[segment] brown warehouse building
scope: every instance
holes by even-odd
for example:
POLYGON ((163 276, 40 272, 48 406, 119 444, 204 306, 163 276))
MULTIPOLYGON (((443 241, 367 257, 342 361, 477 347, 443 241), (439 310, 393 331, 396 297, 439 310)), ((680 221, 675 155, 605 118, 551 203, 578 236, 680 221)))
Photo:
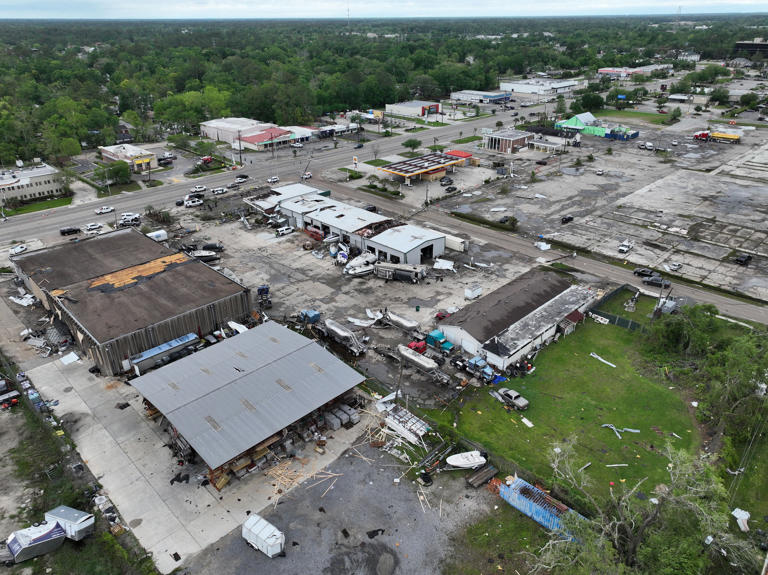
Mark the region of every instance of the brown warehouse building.
POLYGON ((12 260, 17 274, 44 306, 68 326, 78 346, 104 373, 113 375, 127 370, 130 357, 189 333, 204 335, 221 328, 229 321, 242 321, 251 311, 249 289, 233 281, 194 258, 167 248, 133 229, 124 229, 82 240, 26 253, 12 260))

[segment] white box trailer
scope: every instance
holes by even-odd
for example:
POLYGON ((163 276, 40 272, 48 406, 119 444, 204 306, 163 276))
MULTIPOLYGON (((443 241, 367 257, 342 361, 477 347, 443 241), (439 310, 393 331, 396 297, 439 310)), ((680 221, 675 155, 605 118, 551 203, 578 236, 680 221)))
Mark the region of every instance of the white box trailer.
POLYGON ((94 532, 95 528, 95 518, 93 514, 78 510, 67 506, 61 505, 45 513, 44 519, 50 524, 58 522, 65 531, 67 537, 75 542, 83 539, 94 532))
POLYGON ((269 557, 272 558, 282 553, 284 549, 285 537, 283 533, 270 523, 260 516, 256 514, 251 514, 242 526, 242 536, 251 547, 261 551, 269 557))
POLYGON ((63 544, 66 534, 59 522, 49 523, 45 521, 27 528, 13 532, 8 538, 6 543, 15 563, 19 563, 57 549, 63 544))

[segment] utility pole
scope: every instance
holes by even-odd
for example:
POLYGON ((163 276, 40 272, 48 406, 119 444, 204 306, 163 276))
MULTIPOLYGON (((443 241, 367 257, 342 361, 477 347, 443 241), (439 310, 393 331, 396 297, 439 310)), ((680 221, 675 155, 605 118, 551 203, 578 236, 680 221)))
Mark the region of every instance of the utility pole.
POLYGON ((241 134, 241 130, 238 130, 238 140, 239 158, 239 162, 241 166, 243 165, 242 158, 242 147, 241 134))

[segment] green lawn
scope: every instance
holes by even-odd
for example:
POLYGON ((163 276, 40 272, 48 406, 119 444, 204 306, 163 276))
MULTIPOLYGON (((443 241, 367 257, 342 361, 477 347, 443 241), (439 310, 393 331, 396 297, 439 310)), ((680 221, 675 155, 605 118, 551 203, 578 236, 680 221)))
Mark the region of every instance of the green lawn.
POLYGON ((525 560, 518 553, 522 551, 537 552, 548 539, 545 531, 536 523, 499 498, 498 507, 480 520, 471 524, 452 538, 453 553, 441 566, 441 575, 460 575, 484 573, 527 573, 525 560))
POLYGON ((73 197, 67 197, 65 198, 56 198, 23 205, 16 209, 6 209, 5 212, 6 216, 10 216, 40 211, 63 206, 71 204, 73 197))
POLYGON ((397 155, 399 155, 406 158, 415 158, 420 156, 423 155, 419 153, 414 151, 405 151, 407 152, 402 152, 397 155))
POLYGON ((131 192, 138 191, 142 189, 138 182, 132 181, 126 184, 121 184, 111 185, 108 191, 105 192, 101 191, 97 192, 97 197, 104 198, 119 194, 123 192, 131 192))
POLYGON ((626 311, 624 305, 636 292, 628 289, 624 289, 609 300, 600 305, 599 310, 615 315, 627 318, 647 326, 650 322, 649 316, 655 307, 658 299, 642 295, 638 299, 634 312, 626 311))
POLYGON ((597 117, 604 117, 620 119, 629 121, 634 120, 640 120, 660 125, 663 124, 668 115, 645 112, 639 112, 627 110, 610 110, 605 109, 593 113, 597 117))
MULTIPOLYGON (((482 388, 467 390, 466 403, 459 412, 457 431, 460 435, 481 443, 493 454, 518 463, 545 481, 552 479, 548 456, 552 444, 574 435, 578 443, 576 450, 579 466, 591 462, 588 474, 593 479, 597 494, 607 494, 609 482, 630 484, 644 477, 649 478, 643 490, 647 492, 666 479, 665 469, 666 461, 658 452, 667 439, 675 446, 691 450, 699 444, 698 431, 677 391, 668 389, 665 383, 649 379, 640 374, 636 366, 642 362, 637 349, 639 334, 611 325, 605 326, 589 321, 578 327, 575 333, 548 347, 537 357, 535 374, 524 379, 515 379, 504 385, 522 393, 532 404, 524 415, 534 424, 533 428, 525 427, 518 412, 509 413, 482 388), (640 433, 624 433, 621 440, 610 430, 599 426, 604 423, 638 429, 640 433), (618 366, 613 368, 591 357, 591 351, 618 366), (606 464, 627 464, 627 467, 607 468, 606 464)), ((428 414, 449 428, 453 421, 453 413, 434 410, 428 414)))
POLYGON ((463 144, 470 143, 474 141, 482 140, 481 136, 472 135, 474 136, 470 136, 457 139, 452 141, 452 143, 457 144, 463 144))
POLYGON ((378 167, 387 165, 392 162, 390 162, 382 159, 373 159, 375 160, 371 160, 365 161, 365 163, 373 166, 378 167))

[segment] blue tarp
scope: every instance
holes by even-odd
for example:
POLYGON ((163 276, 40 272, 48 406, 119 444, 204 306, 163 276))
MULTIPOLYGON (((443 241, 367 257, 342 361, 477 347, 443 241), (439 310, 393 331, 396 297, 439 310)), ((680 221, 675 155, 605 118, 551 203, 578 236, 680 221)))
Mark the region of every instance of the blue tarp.
POLYGON ((512 506, 541 525, 550 530, 562 530, 562 516, 567 513, 574 513, 583 520, 584 517, 570 509, 541 490, 520 478, 515 478, 511 485, 502 484, 499 489, 499 495, 512 506))
POLYGON ((320 313, 315 310, 301 310, 300 315, 301 320, 305 321, 309 324, 314 324, 318 321, 320 317, 320 313))

